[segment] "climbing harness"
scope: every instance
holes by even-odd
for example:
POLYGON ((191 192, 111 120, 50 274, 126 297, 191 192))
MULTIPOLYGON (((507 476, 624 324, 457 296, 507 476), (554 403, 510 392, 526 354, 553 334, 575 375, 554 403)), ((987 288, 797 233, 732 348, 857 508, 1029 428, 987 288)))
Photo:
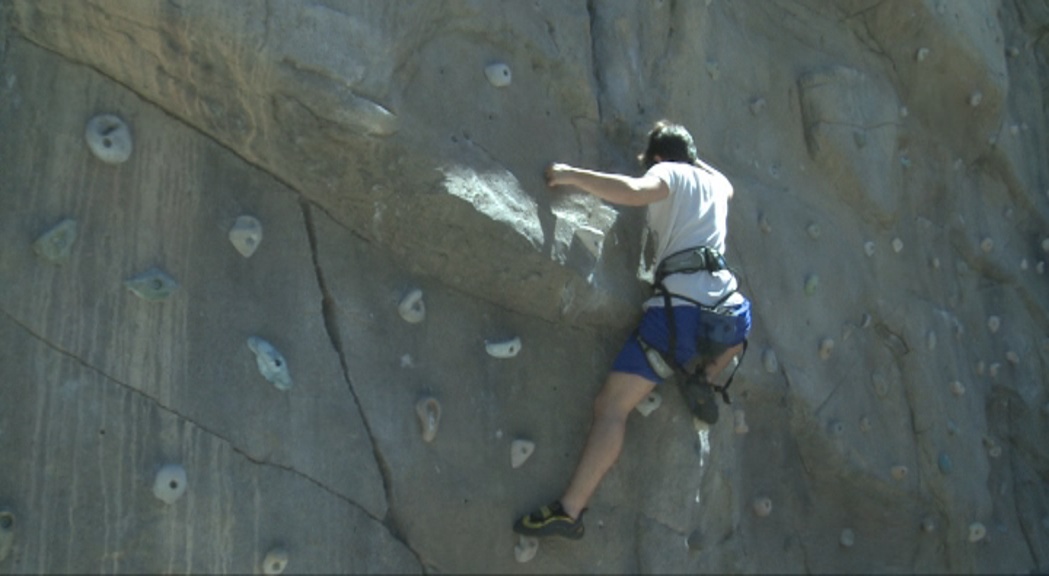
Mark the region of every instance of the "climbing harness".
MULTIPOLYGON (((672 274, 687 274, 703 271, 715 272, 727 268, 725 258, 716 250, 705 245, 676 252, 665 258, 657 267, 653 284, 655 295, 662 296, 669 334, 669 344, 666 352, 655 348, 641 336, 640 330, 635 331, 635 336, 641 347, 649 364, 658 376, 665 379, 677 374, 685 397, 694 413, 703 405, 702 399, 697 403, 697 396, 702 396, 702 387, 707 387, 720 394, 725 404, 732 404, 727 391, 747 349, 748 343, 745 338, 739 359, 725 384, 720 386, 707 381, 704 370, 707 364, 717 358, 725 348, 706 334, 697 335, 696 355, 683 365, 679 364, 675 357, 677 346, 677 329, 672 307, 672 299, 683 300, 714 316, 718 325, 709 327, 714 331, 729 330, 728 325, 733 325, 740 310, 724 303, 738 290, 732 290, 711 307, 685 296, 669 292, 663 281, 672 274)), ((716 422, 717 412, 714 406, 712 417, 716 422)), ((707 409, 705 416, 712 416, 707 409)))

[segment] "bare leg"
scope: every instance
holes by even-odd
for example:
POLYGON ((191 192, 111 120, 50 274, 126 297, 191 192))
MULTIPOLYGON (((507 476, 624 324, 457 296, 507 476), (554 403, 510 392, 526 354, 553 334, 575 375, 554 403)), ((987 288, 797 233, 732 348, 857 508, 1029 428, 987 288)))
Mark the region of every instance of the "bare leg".
POLYGON ((727 349, 705 368, 705 373, 707 381, 713 383, 716 376, 730 363, 733 357, 743 351, 743 343, 739 344, 727 349))
POLYGON ((619 372, 612 372, 595 400, 593 420, 587 441, 572 479, 561 500, 562 507, 573 519, 577 519, 580 513, 592 496, 601 480, 617 459, 622 448, 627 418, 631 412, 655 387, 655 383, 641 376, 619 372))

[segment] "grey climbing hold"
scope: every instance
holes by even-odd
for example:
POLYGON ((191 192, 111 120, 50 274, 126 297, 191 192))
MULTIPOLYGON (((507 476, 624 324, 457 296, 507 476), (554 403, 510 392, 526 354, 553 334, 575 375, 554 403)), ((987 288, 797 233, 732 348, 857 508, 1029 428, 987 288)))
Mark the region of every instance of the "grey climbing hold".
POLYGON ((811 274, 806 278, 804 286, 804 291, 807 296, 812 296, 816 291, 818 287, 819 283, 819 277, 815 274, 811 274))
POLYGON ((818 239, 821 234, 821 230, 820 226, 816 223, 810 223, 807 227, 807 232, 812 239, 818 239))
POLYGON ((169 505, 174 503, 184 495, 188 485, 186 472, 183 467, 177 464, 167 464, 160 469, 156 475, 153 487, 153 492, 156 498, 169 505))
POLYGON ((836 436, 840 436, 845 433, 845 428, 844 424, 840 421, 836 420, 831 420, 827 426, 827 432, 832 435, 836 436))
POLYGON ((943 474, 950 474, 953 470, 953 463, 949 455, 944 451, 939 453, 937 462, 940 470, 943 474))
POLYGON ((859 429, 863 432, 869 432, 872 427, 871 422, 869 416, 864 415, 860 418, 859 425, 859 429))
POLYGON ((0 507, 0 562, 6 559, 12 550, 16 525, 16 517, 13 511, 5 507, 0 507))
POLYGON ((927 47, 922 47, 917 50, 915 57, 918 62, 924 61, 927 57, 930 51, 927 47))
POLYGON ((889 390, 889 383, 885 377, 878 373, 874 373, 872 376, 872 384, 877 395, 882 398, 887 397, 889 390))
POLYGON ((238 217, 228 233, 229 239, 237 251, 245 258, 250 258, 258 248, 263 238, 263 231, 261 222, 257 219, 249 215, 243 215, 238 217))
POLYGON ((509 86, 512 80, 512 73, 510 68, 507 64, 500 62, 495 62, 486 66, 484 70, 485 76, 492 85, 500 88, 509 86))
POLYGON ((891 242, 894 252, 899 253, 903 250, 904 246, 903 240, 897 237, 891 242))
POLYGON ((428 443, 433 442, 437 434, 440 422, 442 409, 439 402, 430 395, 419 400, 416 404, 416 413, 421 426, 423 440, 428 443))
POLYGON ((746 422, 745 411, 741 409, 736 409, 734 412, 734 432, 738 435, 744 435, 749 433, 749 427, 746 422))
POLYGON ((994 246, 994 242, 992 238, 987 237, 982 240, 980 244, 981 251, 987 254, 993 251, 994 246))
POLYGON ((108 114, 103 114, 91 118, 87 124, 85 131, 85 138, 90 150, 101 161, 111 164, 119 164, 128 160, 132 152, 132 139, 130 130, 125 122, 116 115, 108 114))
POLYGON ((778 359, 774 350, 768 347, 763 353, 762 359, 764 368, 767 373, 774 373, 778 371, 778 359))
POLYGON ((1001 320, 997 315, 992 315, 988 317, 987 323, 988 329, 992 334, 997 333, 1000 328, 1001 324, 1001 320))
POLYGON ((54 264, 61 264, 68 260, 71 254, 73 245, 77 236, 77 224, 75 220, 65 219, 40 236, 33 244, 33 248, 36 254, 43 259, 54 264))
POLYGON ((497 342, 486 342, 486 350, 489 355, 498 358, 506 359, 515 357, 521 349, 522 345, 519 336, 509 340, 497 342))
POLYGON ((868 241, 864 243, 864 252, 868 257, 872 257, 875 253, 876 249, 876 244, 872 241, 868 241))
POLYGON ((407 322, 412 324, 421 323, 425 318, 426 312, 425 303, 423 300, 423 292, 419 289, 414 289, 407 294, 399 304, 398 311, 401 317, 407 322))
POLYGON ((636 410, 644 416, 646 417, 660 407, 662 402, 662 398, 659 392, 653 391, 643 400, 636 406, 636 410))
POLYGON ((975 543, 983 539, 986 535, 986 528, 981 522, 975 522, 969 525, 968 541, 971 543, 975 543))
POLYGON ((890 473, 895 480, 901 481, 907 477, 909 473, 908 467, 903 465, 892 466, 890 473))
POLYGON ((762 496, 755 499, 752 504, 752 507, 755 514, 760 517, 766 517, 770 515, 772 511, 772 502, 770 498, 762 496))
POLYGON ((511 462, 512 468, 516 469, 522 466, 534 452, 535 448, 534 442, 526 439, 515 439, 511 444, 511 462))
POLYGON ((539 541, 537 538, 520 535, 514 550, 515 560, 520 563, 526 563, 532 560, 537 553, 539 546, 539 541))
POLYGON ((830 357, 835 344, 833 339, 826 338, 828 339, 823 339, 820 343, 818 352, 819 356, 822 360, 828 360, 830 357))
POLYGON ((153 302, 165 300, 178 288, 178 283, 166 273, 155 267, 124 281, 125 286, 137 296, 144 300, 153 302))
POLYGON ((936 530, 936 524, 935 519, 931 516, 927 516, 923 518, 921 525, 922 532, 931 533, 936 530))
POLYGON ((963 396, 966 391, 966 387, 959 380, 955 380, 950 383, 949 387, 952 394, 958 397, 963 396))
POLYGON ((852 529, 846 528, 842 530, 839 540, 839 542, 842 547, 849 548, 853 547, 855 543, 855 535, 852 529))
POLYGON ((267 552, 262 564, 263 573, 267 575, 274 576, 282 574, 286 568, 289 560, 288 553, 283 547, 276 547, 267 552))
POLYGON ((926 336, 926 340, 927 350, 932 351, 936 349, 937 343, 937 336, 935 331, 930 330, 926 336))
POLYGON ((983 96, 980 91, 975 91, 970 94, 968 101, 969 105, 974 108, 978 106, 982 103, 983 96))
POLYGON ((293 384, 287 363, 282 354, 269 342, 261 338, 253 336, 247 339, 248 348, 256 355, 257 367, 261 375, 280 390, 285 391, 289 390, 293 384))

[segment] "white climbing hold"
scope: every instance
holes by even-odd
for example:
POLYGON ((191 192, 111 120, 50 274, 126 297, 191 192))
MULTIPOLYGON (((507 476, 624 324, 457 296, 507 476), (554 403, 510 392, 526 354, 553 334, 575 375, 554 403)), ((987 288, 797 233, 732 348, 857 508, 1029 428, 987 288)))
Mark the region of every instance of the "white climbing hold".
POLYGON ((886 397, 889 391, 889 385, 887 379, 879 373, 874 373, 872 376, 872 383, 877 396, 884 398, 886 397))
POLYGON ((1008 350, 1005 355, 1008 362, 1014 366, 1019 364, 1020 360, 1019 355, 1014 351, 1008 350))
POLYGON ((988 369, 989 376, 993 379, 997 379, 1000 368, 1000 363, 991 363, 988 369))
POLYGON ((855 535, 852 529, 846 528, 842 530, 839 540, 839 542, 842 547, 849 548, 853 547, 855 543, 855 535))
POLYGON ((810 223, 807 227, 807 232, 811 238, 815 239, 819 238, 821 234, 821 230, 820 226, 816 223, 810 223))
POLYGON ((1045 269, 1045 262, 1040 260, 1036 266, 1036 272, 1040 275, 1044 273, 1045 269))
POLYGON ((263 238, 262 224, 259 220, 249 215, 241 215, 236 220, 229 231, 228 236, 230 241, 237 251, 245 258, 250 258, 258 248, 263 238))
POLYGON ((401 301, 398 308, 399 315, 407 322, 413 324, 421 323, 425 318, 426 312, 425 303, 423 300, 423 293, 421 289, 412 289, 401 301))
POLYGON ((103 114, 91 118, 87 124, 85 131, 85 138, 91 152, 101 161, 111 164, 119 164, 128 160, 132 152, 132 139, 130 130, 124 121, 116 115, 108 114, 103 114))
POLYGON ((860 418, 859 425, 859 429, 863 432, 869 432, 871 429, 871 422, 869 416, 864 415, 860 418))
POLYGON ((262 376, 280 390, 285 391, 289 390, 293 384, 287 363, 282 354, 269 342, 261 338, 253 336, 248 338, 247 343, 249 348, 256 356, 257 368, 262 376))
POLYGON ((964 395, 966 391, 966 386, 956 379, 950 383, 949 387, 952 394, 958 397, 960 397, 964 395))
POLYGON ((970 543, 975 543, 983 539, 986 535, 986 528, 981 522, 975 522, 969 525, 969 532, 968 539, 970 543))
POLYGON ((868 328, 872 325, 873 319, 871 314, 865 312, 861 318, 861 322, 860 327, 864 329, 868 328))
POLYGON ((750 112, 754 115, 758 115, 764 110, 766 106, 766 102, 764 98, 759 98, 752 99, 749 106, 750 112))
POLYGON ((930 330, 927 334, 926 339, 926 343, 928 351, 935 351, 937 344, 937 336, 935 331, 930 330))
POLYGON ((764 368, 767 373, 776 373, 779 369, 777 356, 775 352, 772 348, 766 348, 763 353, 762 360, 764 368))
POLYGON ((512 80, 512 73, 510 68, 507 64, 500 62, 495 62, 486 66, 484 70, 485 75, 488 80, 493 86, 501 88, 510 85, 512 80))
POLYGON ((980 244, 981 252, 982 250, 985 254, 989 254, 993 250, 994 246, 994 240, 988 237, 982 240, 980 244))
POLYGON ((275 576, 282 574, 286 568, 289 560, 288 553, 283 547, 277 547, 270 550, 263 559, 262 567, 264 575, 275 576))
POLYGON ((1028 258, 1022 258, 1020 262, 1020 269, 1023 271, 1027 271, 1029 268, 1029 263, 1027 259, 1028 258))
POLYGON ((901 239, 897 237, 892 242, 892 247, 895 253, 899 253, 904 249, 904 244, 901 239))
POLYGON ((511 464, 512 468, 516 469, 522 466, 534 452, 535 448, 534 442, 526 439, 515 439, 511 444, 511 464))
POLYGON ((177 464, 167 464, 160 469, 157 473, 154 481, 153 490, 154 496, 169 505, 174 503, 183 496, 188 486, 187 476, 183 467, 177 464))
POLYGON ((935 269, 940 269, 941 265, 941 260, 937 257, 933 257, 930 261, 931 266, 935 269))
POLYGON ((1046 238, 1042 240, 1041 244, 1041 248, 1044 252, 1049 253, 1049 238, 1046 238))
POLYGON ((166 300, 178 287, 178 283, 167 274, 155 267, 126 280, 124 284, 132 293, 146 301, 155 302, 166 300))
POLYGON ((515 560, 520 563, 526 563, 530 561, 536 556, 539 546, 539 542, 538 538, 520 535, 518 542, 515 546, 514 552, 515 560))
POLYGON ((908 467, 903 465, 892 466, 891 473, 892 477, 896 480, 901 481, 906 478, 909 473, 908 467))
POLYGON ((489 355, 498 358, 506 359, 515 357, 520 352, 522 345, 519 336, 509 340, 496 342, 486 342, 486 350, 489 355))
POLYGON ((746 422, 745 411, 741 409, 736 409, 734 412, 734 432, 738 435, 746 435, 749 431, 749 427, 746 422))
POLYGON ((819 283, 819 277, 815 274, 811 274, 806 278, 804 286, 804 291, 807 296, 812 296, 816 291, 818 287, 819 283))
POLYGON ((713 80, 718 80, 720 73, 720 67, 718 62, 714 60, 709 60, 705 63, 705 67, 709 77, 713 80))
POLYGON ((766 517, 770 515, 772 511, 772 500, 768 497, 759 497, 754 500, 752 506, 755 514, 760 517, 766 517))
POLYGON ((415 407, 417 416, 419 420, 421 428, 423 440, 428 443, 433 442, 437 434, 440 422, 442 410, 439 402, 430 395, 421 399, 417 402, 415 407))
POLYGON ((864 251, 868 257, 872 257, 875 253, 876 247, 875 243, 872 241, 868 241, 864 243, 864 251))
POLYGON ((1018 57, 1020 54, 1020 49, 1014 46, 1008 48, 1007 51, 1008 56, 1014 58, 1018 57))
POLYGON ((819 347, 819 356, 822 360, 826 360, 830 358, 835 343, 833 339, 826 338, 821 341, 819 347))
POLYGON ((922 521, 921 528, 923 532, 930 533, 934 532, 936 528, 936 524, 935 519, 931 516, 925 516, 922 521))
POLYGON ((16 525, 16 517, 13 511, 3 506, 0 510, 0 562, 3 562, 10 553, 13 547, 14 537, 16 525))
POLYGON ((659 392, 654 391, 649 394, 636 406, 636 410, 645 417, 649 416, 653 412, 661 406, 662 398, 659 392))
POLYGON ((921 62, 925 60, 928 56, 930 52, 929 48, 924 47, 920 47, 917 51, 915 56, 917 61, 921 62))
POLYGON ((983 376, 986 370, 986 363, 982 360, 977 362, 976 367, 976 371, 977 375, 983 376))
POLYGON ((75 220, 65 219, 40 236, 33 244, 33 248, 36 254, 45 260, 54 264, 61 264, 68 260, 77 236, 77 224, 75 220))
POLYGON ((771 225, 767 217, 763 213, 759 218, 759 226, 763 233, 767 234, 771 233, 772 229, 771 225))
POLYGON ((987 324, 989 331, 993 334, 999 330, 1001 325, 1001 321, 999 317, 994 315, 988 317, 987 324))
POLYGON ((971 107, 975 107, 979 106, 982 102, 983 96, 980 91, 975 91, 969 95, 968 103, 971 107))

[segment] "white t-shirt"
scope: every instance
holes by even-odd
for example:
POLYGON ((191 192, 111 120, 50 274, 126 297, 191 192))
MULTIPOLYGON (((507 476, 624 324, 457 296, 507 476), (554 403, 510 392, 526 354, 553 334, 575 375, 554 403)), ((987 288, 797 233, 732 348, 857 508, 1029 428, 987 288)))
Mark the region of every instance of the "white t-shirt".
MULTIPOLYGON (((708 246, 724 255, 727 230, 728 201, 732 190, 732 184, 720 173, 706 165, 702 168, 679 162, 660 162, 651 167, 646 175, 654 175, 667 184, 670 193, 667 198, 648 205, 647 223, 656 240, 655 262, 660 262, 667 256, 689 248, 708 246)), ((685 296, 707 305, 713 305, 737 288, 737 281, 729 270, 722 270, 714 273, 703 271, 691 274, 674 274, 665 279, 664 284, 669 292, 685 296)), ((661 295, 645 302, 645 308, 664 305, 661 295)), ((681 300, 675 300, 673 304, 686 304, 681 300)))

